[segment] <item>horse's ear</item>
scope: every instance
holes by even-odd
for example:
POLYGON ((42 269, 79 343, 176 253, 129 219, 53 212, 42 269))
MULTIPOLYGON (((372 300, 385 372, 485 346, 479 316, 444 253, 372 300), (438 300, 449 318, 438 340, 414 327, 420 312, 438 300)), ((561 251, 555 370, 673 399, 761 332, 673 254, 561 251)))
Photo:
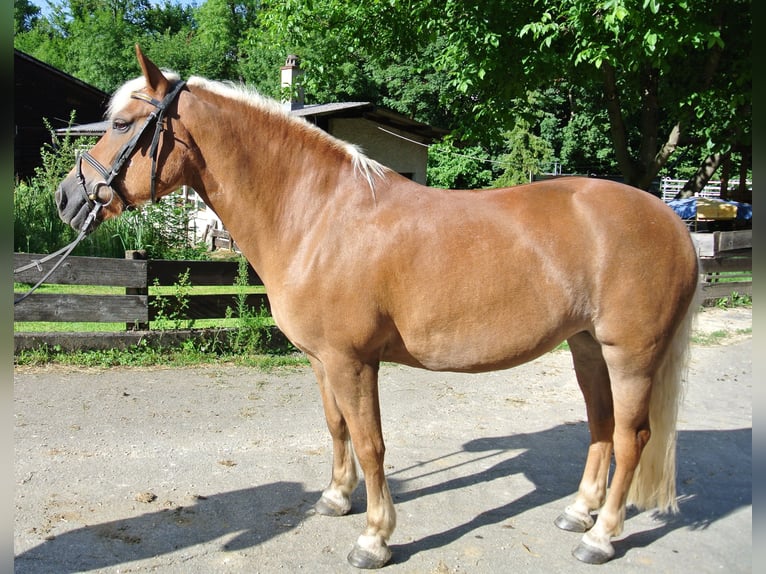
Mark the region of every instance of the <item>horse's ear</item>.
POLYGON ((138 44, 135 45, 136 54, 138 61, 149 88, 150 89, 157 93, 165 94, 168 90, 169 83, 158 67, 143 54, 138 44))

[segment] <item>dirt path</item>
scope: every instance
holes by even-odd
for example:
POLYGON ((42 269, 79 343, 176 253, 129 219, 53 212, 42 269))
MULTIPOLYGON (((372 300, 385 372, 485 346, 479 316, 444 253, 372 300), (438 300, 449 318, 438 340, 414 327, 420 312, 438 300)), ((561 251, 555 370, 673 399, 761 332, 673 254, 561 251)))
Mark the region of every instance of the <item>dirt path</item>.
MULTIPOLYGON (((181 369, 124 369, 92 370, 16 368, 15 376, 15 569, 17 573, 122 572, 204 573, 219 572, 354 572, 344 559, 364 523, 364 490, 356 489, 353 514, 339 519, 315 515, 311 507, 329 478, 330 446, 316 387, 309 369, 263 373, 233 366, 181 369)), ((576 490, 588 437, 582 402, 566 352, 555 352, 515 369, 480 375, 433 373, 388 365, 381 370, 381 396, 387 451, 387 470, 398 513, 398 527, 392 539, 394 562, 384 570, 393 573, 595 572, 593 567, 578 563, 570 554, 580 535, 558 531, 552 523, 576 490)), ((624 534, 616 540, 617 557, 598 572, 751 572, 752 349, 750 309, 705 311, 698 326, 700 335, 714 333, 715 344, 694 345, 687 399, 680 416, 678 473, 681 514, 669 517, 629 512, 624 534)))

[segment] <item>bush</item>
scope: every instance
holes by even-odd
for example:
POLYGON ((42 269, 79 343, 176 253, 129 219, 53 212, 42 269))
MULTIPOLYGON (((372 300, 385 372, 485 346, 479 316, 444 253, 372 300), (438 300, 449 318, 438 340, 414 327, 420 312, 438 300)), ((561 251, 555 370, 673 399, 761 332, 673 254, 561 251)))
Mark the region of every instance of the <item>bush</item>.
MULTIPOLYGON (((61 220, 58 214, 54 199, 54 192, 59 183, 72 168, 78 146, 68 135, 54 144, 45 144, 41 150, 41 165, 35 169, 35 175, 27 182, 16 182, 14 190, 14 251, 32 253, 47 253, 55 251, 73 240, 78 234, 61 220)), ((51 129, 47 120, 43 120, 47 129, 51 129)))

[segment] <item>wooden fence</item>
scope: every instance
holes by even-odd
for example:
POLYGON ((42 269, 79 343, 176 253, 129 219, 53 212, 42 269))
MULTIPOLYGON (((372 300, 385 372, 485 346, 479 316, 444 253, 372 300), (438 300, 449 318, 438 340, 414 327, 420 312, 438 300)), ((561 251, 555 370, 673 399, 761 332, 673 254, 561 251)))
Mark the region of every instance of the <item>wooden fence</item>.
MULTIPOLYGON (((128 253, 125 259, 71 256, 48 278, 47 283, 66 285, 91 285, 123 288, 125 293, 98 295, 75 293, 34 293, 14 307, 14 322, 85 322, 108 323, 125 322, 125 333, 65 333, 15 332, 15 351, 32 348, 43 344, 58 345, 64 348, 101 348, 124 347, 139 341, 154 340, 162 336, 163 341, 170 343, 189 334, 179 332, 175 336, 165 330, 160 333, 150 333, 147 322, 157 319, 160 313, 183 320, 202 319, 218 319, 236 315, 236 293, 235 282, 238 275, 238 263, 233 261, 182 261, 137 259, 135 253, 128 253), (149 294, 149 287, 179 285, 179 279, 188 273, 186 280, 189 286, 231 286, 230 292, 210 295, 149 294), (160 297, 162 305, 157 304, 160 297)), ((15 282, 33 284, 55 264, 53 260, 13 276, 15 282)), ((252 309, 270 308, 266 293, 248 293, 244 302, 252 309)), ((41 255, 15 253, 14 258, 14 270, 41 259, 41 255)), ((248 284, 255 286, 262 285, 262 281, 248 265, 248 284)))
MULTIPOLYGON (((121 333, 61 333, 15 332, 15 351, 47 344, 70 348, 104 348, 125 347, 138 341, 161 337, 166 344, 181 340, 189 333, 148 332, 148 322, 157 319, 160 308, 167 315, 181 308, 178 295, 157 295, 149 293, 149 286, 177 286, 181 276, 188 273, 188 286, 224 285, 233 287, 229 293, 212 295, 189 295, 183 298, 187 304, 181 319, 219 319, 236 310, 234 285, 238 272, 238 263, 230 261, 186 261, 69 257, 47 281, 52 284, 110 286, 124 288, 124 294, 94 295, 71 293, 34 293, 14 307, 14 320, 20 322, 124 322, 127 328, 121 333), (163 297, 162 306, 155 305, 158 297, 163 297)), ((691 233, 701 259, 705 299, 728 298, 735 292, 741 295, 752 295, 751 271, 752 267, 752 231, 691 233)), ((14 276, 14 282, 34 284, 55 262, 51 261, 14 276)), ((265 292, 247 294, 246 303, 252 309, 270 308, 265 292)), ((41 255, 16 253, 14 257, 14 269, 40 259, 41 255)), ((262 285, 262 281, 248 265, 248 285, 262 285)), ((284 342, 283 336, 277 332, 280 342, 284 342)))
POLYGON ((752 230, 739 230, 735 231, 718 231, 711 233, 690 233, 700 258, 704 296, 706 300, 714 300, 729 297, 734 293, 752 296, 752 230))

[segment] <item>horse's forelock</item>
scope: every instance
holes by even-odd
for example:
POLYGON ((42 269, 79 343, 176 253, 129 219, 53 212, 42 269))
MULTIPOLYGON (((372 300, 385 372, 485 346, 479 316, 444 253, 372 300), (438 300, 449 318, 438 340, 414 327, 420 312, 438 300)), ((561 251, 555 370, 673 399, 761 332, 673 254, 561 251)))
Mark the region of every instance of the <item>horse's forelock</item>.
MULTIPOLYGON (((123 84, 113 95, 108 106, 105 116, 109 120, 113 119, 116 114, 127 106, 131 99, 131 94, 146 87, 146 81, 144 77, 140 76, 123 84)), ((166 70, 162 70, 164 76, 172 83, 176 82, 180 79, 180 75, 175 72, 166 70)))

